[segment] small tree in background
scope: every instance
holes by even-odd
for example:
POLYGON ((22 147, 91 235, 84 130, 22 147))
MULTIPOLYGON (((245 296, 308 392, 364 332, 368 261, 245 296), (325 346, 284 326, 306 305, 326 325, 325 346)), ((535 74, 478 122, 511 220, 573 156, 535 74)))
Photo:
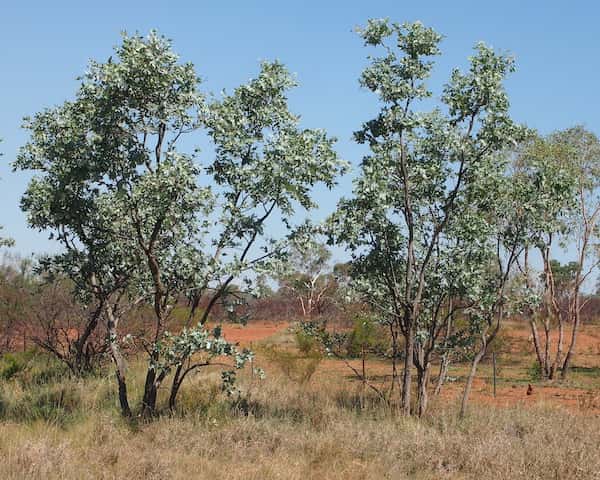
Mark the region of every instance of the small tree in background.
POLYGON ((32 293, 36 285, 36 281, 32 266, 31 259, 23 259, 17 256, 5 255, 0 266, 0 353, 14 350, 21 341, 24 349, 27 339, 27 319, 31 315, 33 302, 32 293))
MULTIPOLYGON (((544 138, 538 137, 526 146, 517 157, 515 174, 520 182, 529 181, 529 187, 536 197, 531 203, 530 243, 538 251, 542 264, 541 287, 542 311, 531 311, 529 317, 537 360, 544 378, 552 380, 560 368, 565 377, 574 354, 581 313, 585 303, 582 299, 582 287, 599 265, 595 247, 597 241, 600 206, 598 199, 598 185, 600 158, 600 143, 595 135, 580 127, 574 127, 563 131, 556 132, 544 138), (563 267, 553 258, 555 247, 573 245, 577 259, 563 267), (568 323, 572 325, 570 342, 566 354, 564 349, 565 337, 565 328, 568 323), (540 321, 543 328, 543 336, 537 331, 540 321), (553 345, 552 331, 557 332, 556 341, 553 345)), ((524 257, 524 275, 528 284, 532 284, 529 254, 524 257)))
POLYGON ((285 271, 277 275, 279 283, 279 288, 296 298, 301 308, 303 318, 309 320, 316 316, 321 316, 332 303, 337 284, 335 275, 328 264, 332 254, 325 246, 312 239, 305 241, 295 242, 289 254, 285 267, 285 271))

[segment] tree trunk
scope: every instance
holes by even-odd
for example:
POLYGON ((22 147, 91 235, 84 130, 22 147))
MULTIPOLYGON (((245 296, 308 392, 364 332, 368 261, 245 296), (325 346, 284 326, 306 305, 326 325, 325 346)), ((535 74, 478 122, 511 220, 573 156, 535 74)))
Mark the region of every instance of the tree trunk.
POLYGON ((545 376, 547 375, 546 366, 544 363, 544 360, 538 333, 536 321, 532 316, 529 321, 532 333, 534 347, 536 355, 537 360, 541 370, 545 376))
POLYGON ((461 407, 459 417, 463 419, 466 413, 469 396, 472 388, 473 380, 475 376, 477 369, 478 364, 486 353, 487 345, 486 339, 484 335, 482 338, 482 346, 478 353, 474 357, 464 390, 462 399, 461 403, 461 407))
POLYGON ((438 396, 441 392, 442 387, 447 377, 449 367, 450 359, 449 355, 446 351, 443 355, 441 359, 439 373, 434 391, 434 396, 438 396))
POLYGON ((403 384, 401 402, 401 409, 403 414, 407 416, 411 415, 411 392, 412 372, 413 364, 414 342, 414 337, 412 334, 412 327, 408 331, 408 335, 405 336, 405 351, 403 379, 403 384))
POLYGON ((74 352, 73 368, 77 375, 89 372, 92 368, 92 361, 88 341, 98 326, 99 319, 103 309, 103 303, 101 302, 86 323, 83 333, 73 344, 74 352))
POLYGON ((546 378, 551 379, 550 364, 550 353, 551 345, 550 326, 548 316, 544 321, 544 334, 545 338, 544 355, 543 371, 546 378))
POLYGON ((576 306, 575 307, 574 316, 573 327, 570 344, 564 362, 562 366, 561 376, 562 380, 567 378, 576 346, 578 332, 580 324, 580 307, 579 292, 577 292, 576 306))
POLYGON ((170 391, 169 398, 169 409, 174 412, 176 405, 176 401, 177 397, 181 384, 182 379, 180 378, 182 367, 180 364, 176 369, 173 379, 170 391))
POLYGON ((429 381, 430 373, 430 364, 425 364, 424 368, 419 368, 417 374, 418 374, 417 383, 418 381, 417 402, 417 416, 422 417, 425 413, 427 408, 428 402, 428 391, 427 389, 429 381))
POLYGON ((564 336, 564 324, 561 313, 558 313, 558 334, 557 347, 556 354, 549 371, 549 380, 553 380, 555 376, 558 366, 562 360, 562 355, 564 336))
POLYGON ((391 387, 389 393, 388 399, 388 403, 392 401, 392 396, 397 383, 400 390, 400 386, 398 382, 398 371, 397 367, 398 363, 399 351, 398 341, 399 335, 395 325, 392 323, 390 323, 390 333, 392 341, 392 372, 391 387))
MULTIPOLYGON (((156 409, 157 391, 156 374, 155 367, 149 367, 147 371, 142 402, 142 410, 141 412, 143 417, 150 417, 156 414, 156 409)), ((156 360, 156 356, 152 354, 151 362, 156 360)))
POLYGON ((108 320, 107 325, 111 355, 116 367, 116 374, 118 385, 119 399, 122 415, 128 418, 132 416, 128 400, 126 377, 126 365, 118 344, 118 339, 116 325, 116 321, 111 307, 109 306, 106 310, 108 320))

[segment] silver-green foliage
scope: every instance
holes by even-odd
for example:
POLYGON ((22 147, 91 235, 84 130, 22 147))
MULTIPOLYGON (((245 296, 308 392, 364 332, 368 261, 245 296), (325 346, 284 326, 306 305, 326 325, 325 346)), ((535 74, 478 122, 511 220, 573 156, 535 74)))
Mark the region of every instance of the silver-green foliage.
POLYGON ((154 308, 154 326, 137 339, 150 354, 144 403, 155 401, 156 391, 173 368, 177 368, 176 383, 197 365, 190 360, 195 353, 204 352, 210 359, 221 354, 235 356, 238 368, 248 356, 203 327, 211 308, 226 296, 231 282, 244 277, 247 287, 252 283, 246 274, 252 270, 268 270, 273 260, 284 253, 286 239, 267 235, 266 223, 278 214, 290 230, 297 207, 312 208, 311 187, 320 182, 331 188, 345 167, 332 148, 334 141, 321 130, 301 129, 298 118, 287 110, 287 91, 296 84, 283 65, 277 62, 262 64, 258 77, 221 99, 207 102, 199 90, 199 81, 193 65, 180 62, 169 41, 153 32, 147 37, 127 36, 106 63, 91 62, 74 100, 38 113, 24 124, 32 136, 14 164, 15 168, 37 172, 21 202, 32 227, 48 231, 62 243, 65 252, 47 261, 74 279, 82 296, 107 308, 110 342, 118 358, 118 322, 124 306, 145 302, 154 308), (166 329, 170 314, 177 300, 187 296, 195 308, 206 295, 211 300, 199 323, 176 334, 166 329), (194 150, 187 152, 181 145, 181 140, 205 128, 215 145, 215 160, 199 162, 194 150))
POLYGON ((402 404, 408 410, 410 401, 410 376, 414 351, 420 376, 426 371, 436 340, 447 317, 443 315, 452 299, 462 298, 477 331, 498 302, 498 292, 506 271, 495 266, 498 241, 513 225, 503 225, 510 204, 509 185, 505 175, 507 160, 501 153, 516 146, 528 132, 513 122, 509 114, 509 101, 503 85, 505 77, 515 69, 512 57, 496 52, 482 43, 477 43, 467 71, 453 70, 433 108, 427 109, 434 101, 426 82, 434 65, 433 58, 439 54, 440 35, 418 22, 398 24, 383 20, 370 20, 360 34, 366 46, 375 47, 382 55, 373 57, 361 77, 361 85, 375 94, 381 107, 376 117, 368 121, 354 134, 357 142, 368 145, 370 152, 363 160, 352 198, 342 200, 330 223, 334 238, 348 246, 353 256, 354 285, 380 314, 382 321, 390 327, 393 339, 403 334, 405 341, 405 371, 402 404))

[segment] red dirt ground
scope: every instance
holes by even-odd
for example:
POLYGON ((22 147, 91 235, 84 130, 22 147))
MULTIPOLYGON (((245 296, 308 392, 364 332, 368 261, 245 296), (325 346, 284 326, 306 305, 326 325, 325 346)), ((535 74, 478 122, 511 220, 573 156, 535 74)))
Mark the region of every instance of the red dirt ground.
MULTIPOLYGON (((475 378, 471 397, 472 401, 484 404, 504 407, 517 405, 527 407, 540 404, 564 407, 572 411, 596 415, 600 415, 600 389, 571 388, 557 383, 548 384, 534 383, 532 393, 527 396, 527 384, 521 381, 511 384, 509 379, 505 379, 498 387, 494 398, 492 385, 482 378, 475 378)), ((285 330, 290 325, 285 322, 252 322, 245 327, 236 325, 223 325, 223 333, 228 340, 245 345, 271 337, 285 330)), ((600 366, 600 326, 582 326, 578 339, 576 366, 600 366)), ((523 358, 523 364, 516 367, 525 371, 534 359, 529 326, 524 324, 507 324, 506 335, 509 345, 509 350, 514 353, 516 358, 523 358)), ((315 383, 333 377, 346 377, 350 382, 354 374, 341 360, 328 360, 321 363, 315 375, 315 383)), ((367 372, 372 377, 389 375, 389 366, 382 361, 369 360, 367 372)), ((443 390, 443 398, 458 399, 462 393, 463 383, 448 383, 443 390)), ((570 341, 570 331, 565 331, 565 349, 570 341)), ((355 367, 359 367, 360 361, 351 361, 355 367)))
POLYGON ((247 326, 227 324, 222 324, 222 332, 224 337, 229 341, 234 343, 238 342, 242 345, 247 345, 254 342, 266 339, 286 329, 290 325, 286 322, 250 322, 247 326))
MULTIPOLYGON (((526 407, 542 404, 564 407, 571 411, 590 413, 600 415, 600 391, 596 391, 558 386, 535 384, 532 388, 531 394, 527 396, 528 385, 520 384, 498 387, 496 397, 493 396, 493 387, 482 379, 475 379, 470 398, 477 403, 504 407, 516 405, 526 407)), ((455 399, 462 395, 463 384, 448 384, 443 390, 443 397, 455 399)))

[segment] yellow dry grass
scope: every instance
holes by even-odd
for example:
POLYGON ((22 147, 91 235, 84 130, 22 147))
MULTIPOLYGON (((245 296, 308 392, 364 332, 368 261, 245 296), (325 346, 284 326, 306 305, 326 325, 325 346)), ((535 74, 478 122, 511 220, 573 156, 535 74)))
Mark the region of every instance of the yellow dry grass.
MULTIPOLYGON (((427 418, 420 420, 394 417, 373 402, 363 411, 358 406, 356 387, 342 377, 323 383, 317 378, 303 386, 273 371, 264 382, 248 377, 241 379, 247 394, 242 402, 227 400, 217 389, 215 372, 198 375, 184 390, 178 415, 165 415, 145 424, 127 424, 119 418, 109 377, 97 377, 82 381, 64 380, 55 385, 78 392, 62 421, 6 419, 0 423, 0 479, 234 479, 255 480, 282 479, 501 479, 600 479, 600 418, 542 405, 526 409, 473 407, 465 421, 457 420, 455 403, 434 404, 427 418)), ((26 393, 15 386, 2 386, 5 404, 24 401, 26 393)))

